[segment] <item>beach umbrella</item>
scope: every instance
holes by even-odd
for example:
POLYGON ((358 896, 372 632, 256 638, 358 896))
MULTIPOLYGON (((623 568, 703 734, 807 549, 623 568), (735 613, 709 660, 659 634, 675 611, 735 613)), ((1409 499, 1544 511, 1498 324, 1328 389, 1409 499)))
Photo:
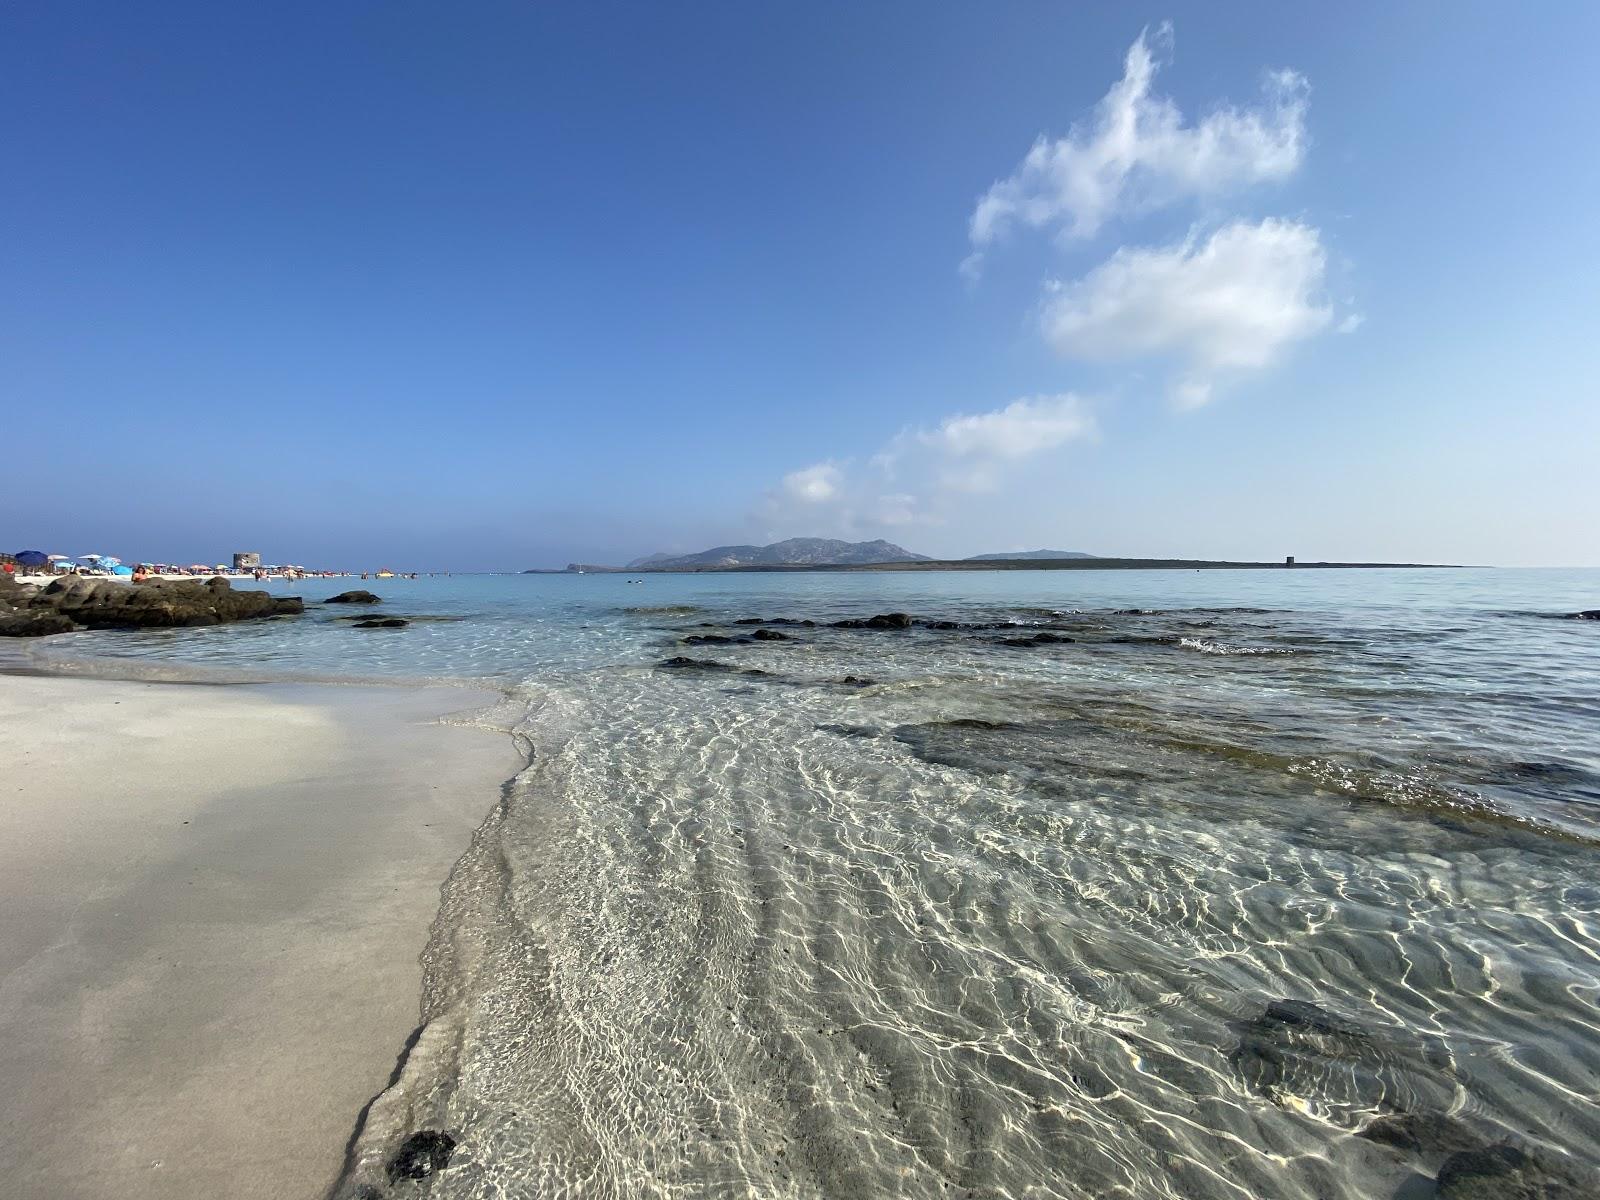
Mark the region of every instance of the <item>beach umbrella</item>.
POLYGON ((49 556, 43 552, 32 550, 24 550, 16 553, 14 557, 17 564, 27 566, 42 566, 48 564, 49 556))
POLYGON ((101 556, 100 561, 103 566, 114 567, 121 564, 120 558, 109 556, 101 556))
POLYGON ((47 556, 50 561, 70 561, 70 557, 60 554, 51 554, 47 556))
POLYGON ((102 556, 98 554, 84 554, 86 555, 77 556, 78 561, 96 561, 100 560, 102 556))

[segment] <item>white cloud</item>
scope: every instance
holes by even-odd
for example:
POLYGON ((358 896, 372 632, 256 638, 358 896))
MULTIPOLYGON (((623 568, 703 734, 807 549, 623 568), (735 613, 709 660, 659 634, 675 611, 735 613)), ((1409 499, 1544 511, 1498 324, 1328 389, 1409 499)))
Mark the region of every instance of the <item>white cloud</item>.
POLYGON ((1234 222, 1212 233, 1203 243, 1192 238, 1165 248, 1124 248, 1077 282, 1052 285, 1041 318, 1046 339, 1061 353, 1081 359, 1116 360, 1156 356, 1180 362, 1183 373, 1173 392, 1179 404, 1192 407, 1207 402, 1217 377, 1271 365, 1289 345, 1322 331, 1333 321, 1333 311, 1321 297, 1327 260, 1318 230, 1303 224, 1270 219, 1258 223, 1234 222))
POLYGON ((830 462, 822 462, 790 473, 782 479, 782 490, 788 497, 809 504, 820 504, 833 499, 838 493, 842 479, 842 474, 837 466, 830 462))
POLYGON ((1017 459, 1058 446, 1069 440, 1089 435, 1095 429, 1092 417, 1078 397, 1071 394, 1020 399, 1001 409, 978 414, 953 416, 945 419, 935 430, 922 432, 917 436, 922 443, 951 456, 966 458, 1017 459))
POLYGON ((1304 122, 1309 87, 1301 75, 1284 69, 1266 74, 1260 104, 1248 108, 1221 107, 1190 126, 1172 100, 1150 94, 1159 65, 1156 52, 1171 49, 1171 24, 1163 24, 1152 39, 1142 33, 1127 52, 1123 76, 1098 103, 1091 119, 1054 141, 1041 136, 1012 175, 993 184, 972 212, 968 231, 975 252, 963 263, 964 273, 976 273, 984 250, 1015 227, 1059 227, 1069 236, 1089 237, 1120 212, 1137 212, 1188 197, 1211 196, 1290 176, 1302 162, 1306 142, 1304 122))

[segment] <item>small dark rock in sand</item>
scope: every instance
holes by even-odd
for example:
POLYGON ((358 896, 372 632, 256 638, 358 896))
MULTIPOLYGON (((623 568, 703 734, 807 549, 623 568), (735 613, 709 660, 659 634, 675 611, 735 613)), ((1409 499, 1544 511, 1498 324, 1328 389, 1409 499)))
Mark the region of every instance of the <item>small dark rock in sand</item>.
POLYGON ((770 629, 762 628, 755 631, 753 635, 753 640, 764 641, 769 641, 790 640, 789 635, 770 629))
POLYGON ((1453 1153, 1441 1166, 1437 1179, 1437 1197, 1441 1200, 1593 1200, 1600 1192, 1600 1182, 1590 1173, 1545 1154, 1536 1155, 1509 1144, 1492 1146, 1453 1153))
POLYGON ((410 621, 400 618, 378 618, 358 621, 353 623, 352 628, 361 629, 392 628, 402 628, 408 625, 410 621))
POLYGON ((414 1132, 403 1144, 386 1169, 390 1180, 406 1179, 419 1180, 447 1167, 456 1145, 455 1139, 448 1133, 429 1130, 414 1132))
POLYGON ((1455 1118, 1440 1113, 1402 1113, 1377 1118, 1361 1129, 1356 1136, 1371 1141, 1421 1155, 1448 1154, 1483 1148, 1484 1140, 1455 1118))
POLYGON ((362 604, 381 603, 381 598, 368 590, 357 589, 346 591, 326 599, 323 603, 334 604, 362 604))
POLYGON ((912 619, 908 614, 901 612, 879 614, 869 618, 854 618, 833 622, 834 628, 886 630, 904 630, 912 627, 912 619))

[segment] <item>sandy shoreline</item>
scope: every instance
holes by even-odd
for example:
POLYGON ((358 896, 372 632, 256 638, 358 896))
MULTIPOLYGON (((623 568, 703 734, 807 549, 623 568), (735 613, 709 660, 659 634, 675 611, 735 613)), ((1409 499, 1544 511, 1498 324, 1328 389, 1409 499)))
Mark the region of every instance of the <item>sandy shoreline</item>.
POLYGON ((491 704, 494 694, 443 687, 408 689, 281 684, 233 687, 0 675, 0 1023, 0 1173, 15 1200, 219 1197, 321 1197, 333 1183, 360 1109, 386 1082, 418 1018, 419 955, 439 903, 439 887, 520 760, 503 733, 438 723, 438 717, 491 704))

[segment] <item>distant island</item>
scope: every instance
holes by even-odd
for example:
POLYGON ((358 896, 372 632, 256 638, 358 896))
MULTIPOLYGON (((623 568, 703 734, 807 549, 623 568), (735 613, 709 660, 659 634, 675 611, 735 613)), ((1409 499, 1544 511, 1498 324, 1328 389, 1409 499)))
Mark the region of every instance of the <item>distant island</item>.
POLYGON ((742 545, 719 546, 697 553, 683 555, 655 554, 628 562, 624 570, 656 569, 667 570, 792 565, 865 565, 898 562, 927 561, 927 557, 882 540, 853 543, 835 539, 815 538, 793 538, 764 546, 742 545))
POLYGON ((1085 552, 1041 549, 1039 550, 983 554, 970 556, 967 561, 981 561, 994 562, 1014 560, 1026 560, 1030 561, 1068 559, 1092 559, 1099 557, 1085 552))
POLYGON ((1369 562, 1298 562, 1292 557, 1268 561, 1195 560, 1166 558, 1103 557, 1078 551, 1042 550, 985 554, 962 559, 934 559, 882 540, 853 543, 835 539, 794 538, 764 546, 730 544, 687 555, 654 554, 633 560, 624 566, 570 563, 562 570, 530 569, 523 574, 557 574, 826 571, 1092 570, 1161 569, 1238 569, 1427 567, 1441 564, 1369 562))

